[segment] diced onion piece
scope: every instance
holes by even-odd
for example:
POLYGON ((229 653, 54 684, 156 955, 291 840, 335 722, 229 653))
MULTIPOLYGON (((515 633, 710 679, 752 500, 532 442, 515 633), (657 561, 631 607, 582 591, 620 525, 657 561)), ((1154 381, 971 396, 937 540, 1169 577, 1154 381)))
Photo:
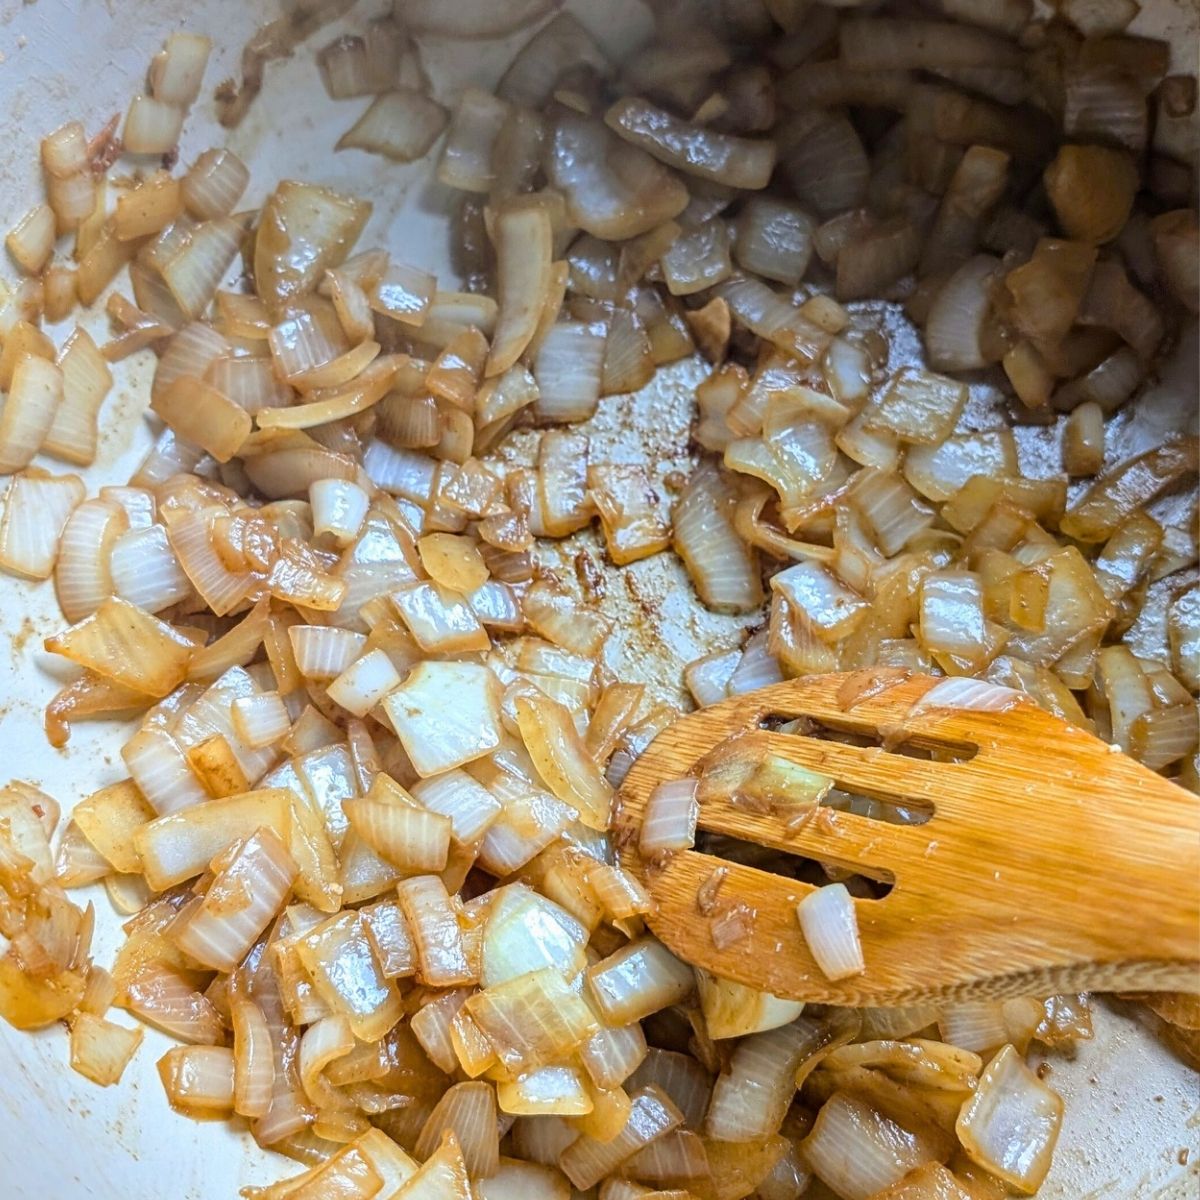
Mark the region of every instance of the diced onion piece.
POLYGON ((356 716, 364 716, 391 691, 401 683, 401 677, 383 650, 373 650, 357 660, 332 682, 326 690, 329 698, 356 716))
POLYGON ((335 479, 319 479, 310 484, 309 496, 313 511, 314 534, 331 533, 340 544, 346 544, 356 539, 366 517, 370 502, 369 495, 360 487, 351 481, 335 479))
POLYGON ((661 257, 660 264, 664 279, 672 295, 692 295, 726 279, 731 273, 729 230, 726 223, 719 219, 713 219, 695 229, 685 230, 661 257))
POLYGON ((632 1107, 624 1128, 611 1140, 602 1142, 586 1135, 579 1138, 562 1152, 559 1165, 577 1189, 590 1188, 615 1171, 617 1167, 636 1152, 682 1124, 682 1115, 661 1089, 651 1084, 631 1096, 632 1107))
POLYGON ((277 692, 268 692, 236 698, 231 705, 231 717, 234 730, 238 737, 250 747, 255 748, 272 745, 286 737, 291 728, 291 718, 285 702, 277 692))
POLYGON ((203 152, 188 171, 181 183, 183 200, 189 212, 200 221, 231 215, 244 192, 249 179, 249 170, 239 157, 230 150, 214 148, 203 152))
POLYGON ((59 654, 121 684, 157 697, 165 696, 183 680, 195 645, 170 626, 121 599, 108 597, 94 612, 72 627, 46 640, 46 650, 59 654))
POLYGON ((955 1129, 969 1157, 990 1173, 1024 1194, 1034 1194, 1046 1175, 1061 1124, 1063 1108, 1062 1098, 1043 1084, 1025 1064, 1013 1045, 1006 1045, 987 1066, 974 1093, 962 1107, 955 1129))
POLYGON ((181 311, 190 318, 199 317, 208 306, 239 251, 243 240, 244 228, 238 218, 220 217, 198 224, 179 248, 161 267, 162 275, 181 311))
POLYGON ((451 829, 450 819, 442 815, 390 802, 365 797, 345 800, 343 806, 352 827, 375 852, 405 874, 437 872, 444 869, 447 862, 451 829))
POLYGON ((205 36, 178 31, 168 36, 163 49, 152 61, 148 77, 151 90, 156 99, 177 106, 186 111, 195 101, 199 94, 212 43, 211 39, 205 36))
POLYGON ((55 213, 47 204, 39 204, 27 212, 4 239, 6 247, 19 268, 28 275, 39 275, 48 262, 53 251, 56 234, 55 213))
POLYGON ((465 1009, 494 1046, 500 1061, 514 1074, 565 1059, 598 1028, 598 1023, 583 999, 567 985, 560 973, 552 968, 542 968, 519 976, 476 993, 467 1000, 465 1009))
POLYGON ((82 124, 76 120, 65 124, 43 138, 40 147, 42 164, 47 174, 53 178, 65 178, 90 168, 87 138, 82 124))
POLYGON ((472 844, 478 840, 500 813, 501 805, 487 790, 463 770, 451 770, 415 782, 412 787, 412 795, 431 811, 441 813, 451 819, 453 838, 464 844, 472 844))
POLYGON ((125 1028, 86 1011, 78 1011, 70 1020, 70 1060, 72 1068, 99 1086, 107 1087, 117 1083, 143 1040, 144 1032, 141 1028, 125 1028))
POLYGON ((184 114, 183 109, 165 101, 146 96, 137 96, 131 101, 126 117, 122 135, 122 146, 126 152, 136 154, 160 155, 168 153, 176 147, 181 133, 184 114))
POLYGON ((721 978, 697 968, 696 973, 699 998, 709 1035, 715 1039, 735 1038, 764 1032, 790 1024, 800 1015, 804 1007, 803 1001, 789 1000, 721 978))
POLYGON ((490 639, 463 596, 430 582, 418 581, 399 588, 392 595, 392 601, 405 624, 422 650, 430 654, 482 650, 489 648, 490 639))
POLYGON ((812 251, 813 220, 799 206, 770 198, 756 196, 747 201, 739 215, 735 252, 738 262, 747 270, 759 276, 796 287, 806 272, 812 251))
POLYGON ((113 543, 128 529, 128 518, 120 506, 110 501, 91 499, 79 504, 67 519, 59 545, 59 553, 55 571, 56 590, 60 606, 69 621, 78 621, 94 612, 113 589, 109 566, 109 557, 113 543))
POLYGON ((627 1024, 677 1003, 691 992, 695 983, 691 968, 676 958, 655 938, 647 936, 630 943, 588 969, 589 988, 605 1021, 615 1025, 627 1024))
POLYGON ((863 203, 870 173, 870 165, 866 151, 852 122, 842 113, 812 109, 797 114, 778 128, 780 167, 802 205, 809 206, 826 215, 845 213, 863 203))
POLYGON ((234 1084, 233 1109, 238 1115, 253 1119, 264 1117, 272 1106, 275 1083, 275 1055, 271 1029, 261 1008, 250 998, 235 996, 230 1003, 234 1058, 234 1084))
POLYGON ((182 208, 181 183, 164 172, 157 172, 146 179, 136 187, 122 194, 118 199, 113 218, 113 229, 120 240, 135 239, 159 232, 177 218, 182 208))
POLYGON ((417 949, 420 978, 430 987, 447 987, 474 981, 475 974, 467 960, 460 928, 445 887, 438 876, 426 875, 403 880, 398 886, 399 901, 417 949))
POLYGON ((58 365, 28 354, 16 364, 8 394, 0 414, 0 473, 12 473, 28 465, 51 430, 56 412, 63 399, 63 372, 58 365))
POLYGON ((220 462, 226 462, 239 450, 251 430, 252 424, 250 416, 245 410, 202 380, 185 376, 176 380, 150 404, 152 409, 178 436, 203 448, 220 462))
POLYGON ((400 1020, 401 1006, 395 983, 383 976, 365 934, 365 923, 356 912, 344 912, 327 920, 297 940, 296 950, 317 991, 334 1012, 340 1013, 347 1018, 356 1037, 363 1041, 377 1041, 400 1020))
POLYGON ((466 39, 484 39, 497 38, 534 23, 551 11, 553 5, 547 0, 501 0, 497 3, 481 0, 469 0, 449 11, 436 0, 412 0, 405 10, 405 24, 416 32, 449 38, 466 39))
POLYGON ((734 495, 725 479, 709 466, 703 466, 691 477, 673 513, 674 544, 701 598, 707 606, 718 611, 742 612, 757 608, 763 599, 755 553, 738 537, 733 524, 734 495))
POLYGON ((499 315, 485 370, 488 376, 498 375, 509 369, 524 352, 538 326, 549 285, 552 250, 552 232, 549 215, 540 204, 513 201, 501 208, 495 219, 493 235, 497 259, 499 315))
POLYGON ((64 528, 71 514, 84 498, 86 491, 78 475, 55 476, 35 469, 15 475, 6 490, 3 516, 0 520, 0 567, 11 573, 32 579, 46 579, 53 573, 64 528))
POLYGON ((255 941, 282 907, 297 874, 297 868, 277 834, 267 827, 247 838, 218 871, 214 880, 198 907, 186 919, 186 924, 175 934, 176 942, 190 957, 216 970, 231 971, 239 965, 255 941))
POLYGON ((457 1139, 467 1171, 473 1181, 486 1179, 494 1175, 499 1167, 499 1138, 497 1132, 496 1092, 490 1084, 480 1081, 466 1081, 448 1088, 431 1112, 414 1146, 414 1153, 418 1159, 430 1159, 448 1130, 457 1139))
POLYGON ((437 177, 440 182, 457 189, 475 192, 488 192, 494 181, 493 148, 509 114, 510 106, 505 102, 478 88, 468 87, 461 93, 437 166, 437 177))
POLYGON ((370 204, 316 185, 284 180, 264 205, 255 238, 254 275, 259 294, 274 317, 282 316, 287 304, 314 289, 327 270, 339 266, 345 259, 370 215, 370 204))
POLYGON ((621 141, 598 122, 567 111, 558 114, 551 135, 546 170, 550 183, 565 195, 569 219, 587 233, 608 240, 637 236, 678 215, 688 204, 688 193, 681 181, 641 148, 621 141))
POLYGON ((613 792, 579 736, 569 711, 561 704, 536 692, 516 700, 517 720, 522 739, 543 780, 555 795, 578 812, 581 821, 591 829, 607 830, 611 816, 613 792))
POLYGON ((817 888, 804 897, 796 907, 805 941, 818 966, 827 979, 835 981, 861 974, 865 968, 853 898, 843 883, 836 883, 817 888))
POLYGON ((692 778, 668 781, 657 785, 648 798, 639 837, 639 852, 647 858, 691 848, 694 843, 699 810, 696 798, 696 780, 692 778))
POLYGON ((226 1114, 232 1111, 234 1094, 234 1058, 232 1049, 220 1046, 194 1045, 170 1049, 158 1062, 158 1071, 169 1101, 174 1108, 189 1115, 226 1114))
MULTIPOLYGON (((497 1100, 500 1111, 517 1116, 543 1116, 548 1115, 571 1116, 585 1115, 593 1110, 593 1102, 581 1073, 576 1067, 549 1066, 522 1073, 512 1082, 497 1083, 497 1100)), ((512 1162, 513 1166, 535 1170, 540 1169, 534 1164, 512 1162)), ((505 1160, 501 1160, 500 1173, 505 1171, 505 1160)), ((483 1194, 488 1196, 491 1192, 484 1187, 483 1194)))
POLYGON ((418 774, 425 778, 474 760, 496 748, 500 741, 500 684, 486 667, 464 662, 420 662, 399 687, 387 696, 382 704, 418 774))
POLYGON ((487 917, 483 935, 480 982, 486 988, 499 985, 531 971, 549 968, 557 969, 565 979, 573 979, 586 964, 585 949, 588 932, 565 910, 545 897, 520 885, 510 885, 496 891, 487 917))
POLYGON ((811 1133, 801 1144, 803 1155, 815 1174, 845 1200, 865 1200, 900 1180, 909 1172, 934 1157, 922 1140, 857 1098, 842 1092, 835 1092, 820 1109, 811 1133))
POLYGON ((400 163, 414 162, 423 157, 445 128, 448 117, 444 108, 422 92, 411 88, 400 88, 378 94, 354 125, 337 141, 336 150, 357 149, 383 156, 400 163))
POLYGON ((436 291, 436 278, 427 272, 403 264, 391 264, 368 293, 369 304, 373 310, 407 326, 421 326, 426 319, 436 291))
POLYGON ((577 422, 585 420, 595 412, 601 389, 605 342, 604 335, 588 325, 575 322, 561 322, 550 327, 538 350, 533 368, 539 394, 536 402, 538 414, 545 420, 559 422, 577 422))
POLYGON ((348 668, 362 653, 366 643, 365 635, 336 627, 300 625, 289 625, 287 632, 297 667, 306 678, 327 680, 335 678, 348 668))
POLYGON ((725 134, 681 120, 643 100, 627 98, 613 104, 605 114, 605 123, 621 137, 644 149, 664 164, 695 176, 728 186, 743 189, 760 189, 768 183, 775 164, 775 146, 773 142, 725 134))

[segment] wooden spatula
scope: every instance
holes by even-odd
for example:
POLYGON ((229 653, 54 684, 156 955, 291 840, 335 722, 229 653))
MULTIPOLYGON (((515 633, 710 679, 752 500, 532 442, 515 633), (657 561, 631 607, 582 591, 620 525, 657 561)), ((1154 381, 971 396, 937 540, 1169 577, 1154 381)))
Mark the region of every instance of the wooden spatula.
POLYGON ((762 689, 690 714, 659 735, 630 771, 619 795, 619 825, 626 830, 621 860, 645 882, 658 906, 649 927, 674 952, 720 976, 785 997, 839 1005, 897 1005, 929 999, 964 1000, 1088 990, 1200 991, 1200 800, 1092 736, 1013 694, 999 696, 1002 712, 945 707, 962 685, 897 671, 807 677, 762 689), (895 883, 886 896, 854 901, 867 970, 843 982, 828 982, 805 945, 795 907, 812 885, 695 850, 679 851, 657 866, 640 861, 635 836, 650 792, 661 782, 694 774, 698 761, 731 736, 833 777, 839 789, 933 812, 927 823, 902 826, 824 807, 819 818, 789 830, 781 817, 720 800, 701 804, 697 827, 895 883), (844 734, 883 738, 883 746, 861 746, 771 729, 803 716, 844 734), (749 909, 741 939, 718 950, 711 930, 722 909, 739 901, 749 909), (888 750, 901 743, 961 761, 932 761, 888 750))

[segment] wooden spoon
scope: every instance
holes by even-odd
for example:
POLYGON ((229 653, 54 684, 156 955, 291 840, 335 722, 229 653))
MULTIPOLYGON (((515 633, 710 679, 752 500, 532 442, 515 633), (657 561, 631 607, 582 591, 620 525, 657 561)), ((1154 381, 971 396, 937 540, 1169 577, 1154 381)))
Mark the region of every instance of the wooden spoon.
POLYGON ((995 689, 1000 712, 948 707, 971 681, 950 681, 887 670, 801 678, 762 689, 689 714, 659 735, 630 771, 620 791, 617 829, 624 831, 622 862, 645 882, 657 905, 649 927, 673 952, 715 974, 785 997, 839 1005, 900 1005, 929 999, 966 1000, 1090 990, 1200 991, 1200 800, 1097 739, 1005 689, 995 689), (699 761, 731 735, 745 735, 746 743, 829 775, 844 790, 933 812, 925 825, 894 824, 827 808, 793 831, 775 814, 750 811, 723 799, 701 805, 697 827, 895 883, 885 897, 854 901, 867 969, 859 976, 830 983, 818 968, 801 934, 795 906, 813 887, 792 878, 687 849, 654 866, 640 861, 636 836, 648 796, 658 783, 694 774, 699 761), (805 716, 832 730, 930 750, 962 761, 931 761, 890 751, 771 730, 773 724, 805 716), (746 936, 719 950, 712 937, 713 923, 739 902, 749 908, 746 936))

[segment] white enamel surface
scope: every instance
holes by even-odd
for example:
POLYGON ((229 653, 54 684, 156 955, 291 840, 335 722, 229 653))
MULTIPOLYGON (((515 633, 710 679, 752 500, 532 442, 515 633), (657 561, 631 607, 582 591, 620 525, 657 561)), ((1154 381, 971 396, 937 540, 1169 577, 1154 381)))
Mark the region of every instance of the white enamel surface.
MULTIPOLYGON (((256 1150, 248 1138, 221 1122, 195 1123, 168 1110, 153 1064, 172 1043, 151 1031, 119 1087, 102 1091, 69 1070, 63 1029, 21 1035, 0 1022, 0 1200, 114 1200, 118 1197, 232 1200, 239 1188, 287 1174, 291 1164, 256 1150)), ((185 125, 183 161, 221 140, 208 98, 217 81, 235 72, 241 46, 276 6, 260 0, 0 0, 0 229, 6 231, 39 195, 37 138, 67 119, 80 118, 94 131, 113 113, 124 113, 164 35, 181 28, 214 36, 216 45, 200 100, 185 125)), ((1053 1174, 1041 1194, 1058 1199, 1194 1195, 1199 1160, 1197 1080, 1128 1020, 1101 1009, 1096 1015, 1099 1037, 1071 1063, 1054 1058, 1050 1081, 1067 1099, 1065 1127, 1053 1174), (1191 1168, 1178 1165, 1179 1150, 1191 1146, 1191 1168)), ((427 165, 406 168, 352 151, 333 156, 330 149, 368 101, 328 102, 321 88, 311 51, 383 6, 363 0, 358 14, 319 35, 289 62, 268 67, 265 92, 229 143, 252 167, 246 205, 258 204, 277 178, 292 176, 337 186, 374 200, 376 210, 362 244, 388 243, 399 259, 447 277, 446 190, 430 180, 427 165)), ((51 583, 34 587, 0 576, 0 633, 10 645, 0 657, 0 782, 22 777, 48 789, 68 809, 79 797, 122 777, 119 727, 79 724, 66 750, 57 753, 43 740, 41 710, 64 676, 62 667, 41 650, 41 640, 61 625, 51 583)), ((681 573, 667 555, 631 568, 640 601, 655 612, 654 622, 621 621, 609 656, 627 672, 659 683, 711 646, 726 644, 738 622, 697 613, 681 573)), ((635 461, 650 453, 665 470, 683 461, 686 448, 685 388, 702 376, 687 365, 672 369, 610 420, 615 403, 604 402, 596 434, 616 460, 635 461)), ((92 494, 102 483, 123 483, 149 444, 146 407, 150 357, 145 353, 123 364, 104 410, 99 460, 84 474, 92 494)), ((440 99, 451 100, 461 82, 493 83, 520 38, 506 44, 429 44, 427 56, 440 99)), ((629 43, 648 27, 646 12, 635 0, 593 0, 573 6, 604 44, 629 43)), ((1181 70, 1195 41, 1196 11, 1188 0, 1168 0, 1181 70)), ((98 911, 97 958, 107 962, 119 937, 118 920, 101 889, 91 889, 98 911)), ((105 332, 102 315, 89 323, 99 339, 105 332)), ((60 342, 72 326, 65 322, 51 331, 60 342)), ((610 586, 610 602, 619 606, 624 591, 610 586)))

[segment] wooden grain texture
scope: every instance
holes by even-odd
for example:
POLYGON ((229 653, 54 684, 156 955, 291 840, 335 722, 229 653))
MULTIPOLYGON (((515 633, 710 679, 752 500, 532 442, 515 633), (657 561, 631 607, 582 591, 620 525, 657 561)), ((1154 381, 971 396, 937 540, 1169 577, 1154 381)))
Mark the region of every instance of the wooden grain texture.
POLYGON ((811 885, 693 851, 678 852, 659 868, 642 863, 628 838, 621 859, 647 884, 658 906, 649 926, 675 953, 715 973, 779 995, 838 1005, 878 1005, 1089 990, 1200 991, 1200 800, 1092 736, 1023 699, 1002 713, 912 707, 938 679, 885 672, 886 689, 847 706, 846 675, 818 676, 789 681, 694 712, 660 734, 630 771, 619 795, 619 822, 639 828, 648 795, 659 782, 692 774, 698 761, 731 734, 746 734, 765 749, 830 775, 847 791, 933 808, 925 825, 896 825, 827 809, 793 834, 778 819, 718 802, 702 806, 698 826, 896 881, 886 897, 855 900, 866 965, 864 975, 831 984, 807 951, 794 909, 811 885), (976 752, 965 762, 937 762, 760 728, 765 716, 808 717, 844 731, 976 752), (743 902, 754 911, 750 935, 720 953, 712 941, 712 918, 697 907, 697 891, 717 867, 728 868, 717 903, 743 902))

